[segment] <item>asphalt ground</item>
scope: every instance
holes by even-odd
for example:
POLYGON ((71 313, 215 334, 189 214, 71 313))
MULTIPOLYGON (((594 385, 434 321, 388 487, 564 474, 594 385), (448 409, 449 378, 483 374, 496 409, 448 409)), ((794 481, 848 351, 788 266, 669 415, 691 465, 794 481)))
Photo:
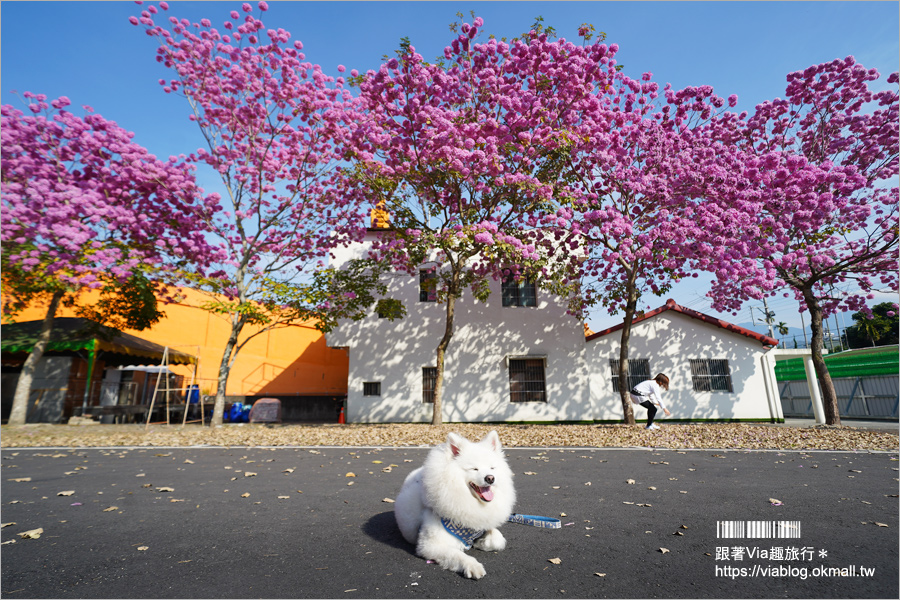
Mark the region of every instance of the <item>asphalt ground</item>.
POLYGON ((488 575, 475 582, 418 558, 397 531, 391 503, 407 473, 423 462, 427 448, 192 448, 2 449, 2 512, 0 589, 3 598, 707 598, 898 598, 898 463, 896 453, 697 451, 630 449, 507 449, 518 491, 517 512, 559 518, 564 526, 554 530, 509 523, 503 527, 508 549, 497 554, 470 550, 484 565, 488 575), (797 538, 719 538, 719 522, 798 521, 797 538), (19 533, 42 528, 39 539, 25 539, 19 533))

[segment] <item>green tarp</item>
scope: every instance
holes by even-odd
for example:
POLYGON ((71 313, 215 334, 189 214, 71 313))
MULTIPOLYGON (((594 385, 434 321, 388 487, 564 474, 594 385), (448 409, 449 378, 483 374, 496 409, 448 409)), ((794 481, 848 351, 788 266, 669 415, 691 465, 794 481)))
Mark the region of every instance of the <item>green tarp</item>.
MULTIPOLYGON (((119 355, 127 362, 132 357, 135 364, 158 364, 162 359, 165 347, 126 333, 120 332, 85 319, 77 318, 56 318, 51 333, 51 339, 46 352, 57 352, 97 351, 119 355)), ((17 354, 30 352, 36 343, 41 330, 42 321, 30 321, 21 323, 5 324, 0 327, 0 349, 4 353, 17 354)), ((168 360, 169 364, 192 364, 196 362, 196 357, 169 348, 168 360)))

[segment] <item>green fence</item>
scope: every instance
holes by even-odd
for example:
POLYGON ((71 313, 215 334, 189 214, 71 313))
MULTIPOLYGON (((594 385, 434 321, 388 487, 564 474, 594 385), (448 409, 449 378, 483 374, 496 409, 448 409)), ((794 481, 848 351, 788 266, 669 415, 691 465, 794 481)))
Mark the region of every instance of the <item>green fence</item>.
MULTIPOLYGON (((896 375, 900 370, 898 347, 894 346, 881 351, 875 350, 849 351, 825 356, 825 362, 832 378, 840 378, 891 375, 896 375)), ((778 362, 775 367, 776 381, 781 382, 806 379, 803 358, 795 358, 778 362)))

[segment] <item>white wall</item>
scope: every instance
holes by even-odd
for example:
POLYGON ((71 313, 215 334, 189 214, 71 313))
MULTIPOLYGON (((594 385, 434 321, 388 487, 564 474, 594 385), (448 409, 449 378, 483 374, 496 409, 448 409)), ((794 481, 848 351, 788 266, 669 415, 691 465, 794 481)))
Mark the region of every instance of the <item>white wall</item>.
MULTIPOLYGON (((499 281, 491 284, 491 295, 486 303, 477 302, 469 290, 456 302, 455 331, 446 357, 442 417, 445 422, 516 421, 577 421, 593 419, 584 354, 583 325, 576 319, 566 314, 565 303, 539 288, 537 307, 502 307, 499 281), (545 369, 547 402, 510 403, 509 380, 506 356, 547 356, 545 369)), ((389 296, 402 300, 408 312, 406 317, 392 322, 372 314, 358 322, 346 322, 326 337, 330 347, 349 347, 349 372, 347 410, 347 422, 431 422, 433 405, 422 402, 422 368, 436 366, 436 348, 444 332, 446 306, 440 303, 419 302, 419 276, 397 274, 388 278, 389 296), (381 397, 363 396, 363 382, 381 382, 381 397)), ((332 263, 337 266, 349 258, 361 256, 364 246, 341 250, 332 263)))
MULTIPOLYGON (((670 389, 663 397, 672 413, 671 419, 744 419, 769 420, 772 416, 768 401, 761 357, 766 350, 759 342, 668 309, 658 315, 635 324, 632 329, 629 350, 629 359, 648 358, 652 377, 661 372, 670 377, 670 389), (697 392, 693 391, 689 359, 728 359, 730 367, 734 392, 697 392)), ((592 401, 597 408, 596 420, 622 420, 622 409, 618 393, 613 391, 609 359, 619 357, 621 331, 614 332, 587 342, 586 356, 590 373, 590 386, 592 401)), ((646 419, 646 410, 635 406, 635 415, 638 420, 646 419)), ((666 418, 660 411, 656 419, 666 418)))

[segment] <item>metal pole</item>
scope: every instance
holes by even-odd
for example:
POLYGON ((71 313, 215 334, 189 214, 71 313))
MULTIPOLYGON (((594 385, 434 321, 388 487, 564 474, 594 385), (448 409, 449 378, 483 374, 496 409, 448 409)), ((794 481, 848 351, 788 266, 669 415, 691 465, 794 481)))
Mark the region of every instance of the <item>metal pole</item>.
MULTIPOLYGON (((159 387, 159 378, 161 373, 158 373, 155 383, 154 390, 147 416, 145 427, 145 431, 148 429, 151 421, 152 413, 159 387)), ((163 357, 161 363, 161 371, 163 365, 168 365, 168 346, 166 346, 164 350, 163 357)), ((167 418, 168 420, 168 413, 167 418)))
POLYGON ((849 337, 847 337, 846 332, 847 327, 844 319, 843 316, 846 311, 842 311, 840 314, 840 321, 842 328, 843 326, 844 331, 842 339, 846 339, 847 343, 847 350, 851 350, 850 346, 849 337))
POLYGON ((836 331, 839 345, 840 345, 841 351, 843 350, 843 343, 841 335, 840 328, 838 322, 837 315, 835 312, 834 316, 833 314, 836 327, 836 331))
MULTIPOLYGON (((186 397, 185 408, 183 418, 182 428, 186 425, 187 421, 188 412, 190 408, 191 399, 191 395, 193 391, 194 383, 196 379, 197 371, 197 364, 195 362, 191 377, 191 382, 188 387, 186 397)), ((202 409, 201 411, 201 423, 202 421, 202 409)), ((199 399, 199 388, 198 390, 198 401, 199 399)), ((199 355, 198 360, 199 362, 199 355)))
MULTIPOLYGON (((205 407, 203 395, 198 383, 198 391, 201 415, 201 426, 205 426, 205 407)), ((195 365, 195 371, 197 379, 199 380, 200 370, 201 348, 198 344, 197 349, 197 362, 195 365)))
POLYGON ((801 325, 802 325, 804 341, 805 347, 808 348, 809 344, 806 332, 805 325, 805 321, 803 317, 803 313, 804 312, 800 311, 801 325))
POLYGON ((87 377, 85 385, 85 391, 83 397, 82 412, 82 416, 84 416, 88 403, 90 394, 90 386, 96 359, 96 347, 97 341, 96 338, 91 341, 91 345, 89 349, 88 360, 88 368, 87 377))

